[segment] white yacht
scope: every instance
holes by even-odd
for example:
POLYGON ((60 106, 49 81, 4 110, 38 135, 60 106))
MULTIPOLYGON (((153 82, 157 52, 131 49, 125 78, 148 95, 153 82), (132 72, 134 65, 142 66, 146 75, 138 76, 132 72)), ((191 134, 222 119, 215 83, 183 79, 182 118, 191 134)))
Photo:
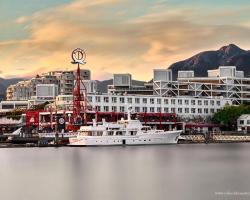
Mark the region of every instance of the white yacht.
POLYGON ((116 123, 108 123, 103 120, 101 125, 96 124, 95 119, 93 122, 93 126, 82 126, 78 132, 77 136, 69 138, 69 146, 97 146, 120 145, 135 145, 158 144, 176 144, 180 135, 182 132, 182 130, 178 130, 168 131, 151 129, 151 126, 143 126, 139 120, 132 120, 130 116, 130 109, 128 112, 128 119, 126 120, 122 119, 116 123))

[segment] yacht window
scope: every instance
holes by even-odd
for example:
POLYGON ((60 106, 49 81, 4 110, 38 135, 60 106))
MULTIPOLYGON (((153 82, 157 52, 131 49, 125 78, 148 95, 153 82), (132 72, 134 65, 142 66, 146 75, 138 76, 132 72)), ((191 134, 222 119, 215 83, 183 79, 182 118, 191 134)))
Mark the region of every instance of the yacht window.
POLYGON ((102 132, 101 131, 97 131, 97 136, 102 136, 102 132))
POLYGON ((113 135, 115 133, 112 131, 108 131, 108 135, 113 135))
POLYGON ((79 133, 81 134, 79 135, 84 136, 92 136, 92 132, 90 131, 83 131, 79 133))
POLYGON ((136 131, 130 131, 130 135, 136 135, 136 131))
POLYGON ((117 130, 116 135, 123 135, 122 132, 123 131, 118 131, 117 130))

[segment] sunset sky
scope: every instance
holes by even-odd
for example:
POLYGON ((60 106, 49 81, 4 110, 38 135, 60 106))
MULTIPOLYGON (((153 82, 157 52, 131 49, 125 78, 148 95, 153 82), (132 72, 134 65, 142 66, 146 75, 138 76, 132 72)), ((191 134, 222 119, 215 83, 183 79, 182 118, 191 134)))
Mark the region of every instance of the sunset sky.
POLYGON ((57 70, 76 69, 71 63, 71 51, 78 47, 85 49, 87 56, 87 64, 81 68, 91 69, 93 79, 110 79, 113 73, 131 73, 134 79, 149 80, 152 76, 152 68, 167 68, 170 64, 187 58, 198 52, 206 50, 215 50, 230 43, 234 43, 244 49, 250 49, 250 0, 244 0, 128 0, 0 0, 0 77, 28 77, 51 70, 57 70))

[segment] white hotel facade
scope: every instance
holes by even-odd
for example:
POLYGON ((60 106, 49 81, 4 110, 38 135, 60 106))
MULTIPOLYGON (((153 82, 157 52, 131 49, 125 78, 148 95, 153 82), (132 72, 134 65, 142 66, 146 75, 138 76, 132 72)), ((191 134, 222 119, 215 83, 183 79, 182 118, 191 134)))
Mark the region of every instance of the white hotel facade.
MULTIPOLYGON (((134 112, 147 113, 176 113, 178 117, 191 119, 196 118, 206 118, 211 116, 220 109, 221 109, 227 104, 235 104, 235 105, 246 102, 250 102, 250 78, 244 76, 243 71, 237 71, 235 66, 222 66, 215 70, 208 70, 208 77, 195 77, 193 71, 179 71, 178 74, 177 80, 172 80, 172 74, 171 70, 165 69, 158 69, 154 70, 153 80, 147 83, 143 86, 137 86, 132 84, 132 76, 129 74, 114 74, 113 85, 108 85, 108 93, 99 93, 96 86, 96 81, 90 80, 86 80, 87 87, 88 95, 88 105, 93 109, 100 112, 126 112, 127 106, 132 106, 134 111, 134 112)), ((72 110, 73 100, 73 96, 69 94, 61 93, 59 89, 59 95, 55 97, 52 95, 53 101, 56 101, 51 105, 61 110, 72 110)), ((34 105, 36 101, 40 102, 41 99, 37 91, 35 100, 28 100, 28 106, 30 106, 30 101, 34 105)), ((1 106, 4 105, 9 108, 8 101, 5 101, 0 104, 0 110, 3 109, 1 106)))
MULTIPOLYGON (((231 101, 223 98, 206 98, 184 97, 163 97, 156 95, 128 95, 106 94, 88 94, 88 104, 95 110, 99 112, 126 112, 128 106, 132 106, 134 112, 139 113, 176 113, 179 117, 184 118, 188 118, 190 119, 200 117, 205 118, 210 116, 216 112, 227 104, 231 104, 231 101)), ((56 99, 56 105, 59 109, 66 110, 70 110, 72 106, 73 95, 59 95, 56 99)))

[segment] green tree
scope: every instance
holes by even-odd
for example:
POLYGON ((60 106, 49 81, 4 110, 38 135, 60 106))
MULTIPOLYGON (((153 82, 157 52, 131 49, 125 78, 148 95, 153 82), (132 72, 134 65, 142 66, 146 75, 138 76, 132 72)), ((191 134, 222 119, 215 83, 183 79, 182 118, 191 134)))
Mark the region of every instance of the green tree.
POLYGON ((238 106, 234 105, 227 105, 222 109, 216 113, 214 115, 212 119, 215 122, 221 125, 224 130, 236 130, 237 124, 237 119, 243 114, 250 114, 250 105, 242 104, 238 106))

